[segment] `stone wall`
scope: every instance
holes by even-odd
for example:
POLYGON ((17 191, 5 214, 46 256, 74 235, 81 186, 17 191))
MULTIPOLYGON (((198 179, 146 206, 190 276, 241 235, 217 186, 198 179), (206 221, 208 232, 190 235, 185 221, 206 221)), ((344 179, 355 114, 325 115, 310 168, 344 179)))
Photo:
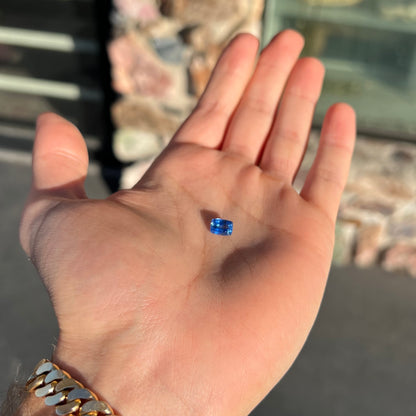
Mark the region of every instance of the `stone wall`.
MULTIPOLYGON (((358 135, 348 182, 343 195, 337 222, 334 262, 340 266, 353 263, 360 267, 381 266, 386 270, 405 273, 416 278, 416 148, 415 144, 358 135)), ((319 141, 319 133, 313 130, 305 157, 294 186, 300 188, 312 163, 319 141)))
POLYGON ((340 262, 354 261, 358 266, 366 267, 378 264, 391 271, 404 271, 416 278, 416 146, 413 144, 359 137, 354 155, 350 177, 344 193, 339 215, 338 228, 338 235, 339 245, 337 254, 340 262), (342 245, 344 238, 347 243, 342 245))
MULTIPOLYGON (((113 119, 117 128, 113 145, 115 155, 122 161, 131 163, 123 170, 122 187, 126 188, 134 185, 166 144, 179 125, 188 115, 205 86, 217 58, 228 41, 238 32, 248 31, 260 37, 263 0, 114 0, 115 9, 112 17, 114 28, 114 39, 109 45, 108 51, 112 65, 113 87, 120 95, 112 110, 113 119)), ((348 184, 342 200, 337 226, 334 262, 340 264, 354 263, 361 267, 380 265, 390 271, 403 271, 416 278, 416 146, 412 144, 359 136, 348 184)), ((318 143, 318 133, 313 131, 304 162, 299 172, 295 186, 300 186, 313 159, 318 143)))
POLYGON ((113 119, 117 128, 113 146, 116 157, 123 162, 137 162, 123 174, 123 187, 127 187, 137 180, 136 171, 149 164, 165 145, 180 124, 187 116, 204 89, 214 65, 223 49, 232 37, 241 32, 250 32, 260 37, 261 19, 264 5, 262 0, 114 0, 114 11, 112 18, 114 29, 114 39, 109 45, 108 50, 112 68, 113 88, 121 96, 112 109, 113 119))

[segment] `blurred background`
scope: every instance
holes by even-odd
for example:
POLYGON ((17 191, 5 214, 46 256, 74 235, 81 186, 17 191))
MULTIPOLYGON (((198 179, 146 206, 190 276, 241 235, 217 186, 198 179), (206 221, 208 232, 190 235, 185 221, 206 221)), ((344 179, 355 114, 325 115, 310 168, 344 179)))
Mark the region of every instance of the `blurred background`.
POLYGON ((30 182, 30 156, 37 115, 45 111, 54 111, 74 122, 85 136, 91 161, 86 187, 90 197, 101 198, 118 188, 132 186, 164 147, 175 130, 186 117, 203 90, 217 58, 226 44, 236 33, 249 31, 259 37, 263 46, 280 30, 291 27, 299 31, 306 37, 305 55, 319 57, 326 65, 327 75, 322 96, 317 106, 309 147, 295 185, 301 184, 310 165, 319 139, 319 129, 326 110, 333 102, 346 101, 357 110, 359 135, 348 185, 344 194, 338 219, 334 261, 327 290, 317 322, 302 353, 288 374, 251 415, 255 416, 277 414, 282 416, 315 415, 416 415, 414 388, 416 381, 416 0, 201 0, 3 0, 0 4, 0 184, 1 188, 0 295, 0 401, 20 367, 25 374, 44 356, 49 356, 57 335, 57 324, 45 290, 18 244, 18 223, 30 182))

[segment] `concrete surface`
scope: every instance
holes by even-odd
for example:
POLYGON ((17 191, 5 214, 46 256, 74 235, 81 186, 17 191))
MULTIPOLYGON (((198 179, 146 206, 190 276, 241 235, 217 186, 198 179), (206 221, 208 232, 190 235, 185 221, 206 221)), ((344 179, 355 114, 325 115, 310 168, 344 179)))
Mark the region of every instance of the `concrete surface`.
MULTIPOLYGON (((416 281, 403 276, 394 276, 375 269, 364 271, 351 268, 333 268, 318 320, 300 356, 288 374, 251 415, 256 416, 276 415, 283 416, 382 416, 398 415, 405 416, 416 415, 416 281)), ((57 333, 57 325, 46 293, 32 266, 26 259, 19 246, 17 234, 20 213, 30 184, 30 167, 23 163, 12 163, 2 160, 0 164, 1 220, 0 254, 1 258, 0 303, 0 399, 4 397, 8 385, 13 378, 20 364, 24 373, 28 373, 35 363, 41 358, 49 355, 57 333)), ((89 178, 87 185, 90 196, 101 197, 107 192, 97 172, 89 178)))

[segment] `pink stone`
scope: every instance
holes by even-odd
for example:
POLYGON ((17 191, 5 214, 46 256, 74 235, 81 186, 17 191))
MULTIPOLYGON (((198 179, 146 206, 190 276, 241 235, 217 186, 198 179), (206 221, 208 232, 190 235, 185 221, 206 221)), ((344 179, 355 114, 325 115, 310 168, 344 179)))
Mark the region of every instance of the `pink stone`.
POLYGON ((404 243, 400 243, 390 248, 385 252, 384 258, 382 262, 382 266, 387 270, 392 271, 404 271, 408 272, 411 276, 416 278, 416 246, 404 243))
POLYGON ((114 3, 119 12, 123 15, 127 17, 135 20, 143 24, 148 24, 155 21, 160 17, 160 13, 158 8, 154 1, 150 0, 114 0, 114 3))
POLYGON ((132 94, 137 93, 158 98, 162 98, 168 95, 169 91, 173 84, 171 77, 168 71, 162 64, 153 51, 147 46, 145 41, 136 36, 131 34, 120 37, 112 41, 109 45, 108 49, 110 60, 112 64, 113 88, 118 92, 122 94, 132 94))

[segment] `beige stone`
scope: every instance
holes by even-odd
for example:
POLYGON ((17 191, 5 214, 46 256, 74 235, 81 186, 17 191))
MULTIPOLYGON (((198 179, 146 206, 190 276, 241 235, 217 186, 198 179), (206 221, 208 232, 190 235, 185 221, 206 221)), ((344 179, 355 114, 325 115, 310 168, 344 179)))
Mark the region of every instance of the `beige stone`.
POLYGON ((151 24, 141 28, 140 33, 145 36, 151 38, 157 38, 177 36, 180 31, 183 30, 183 25, 179 21, 162 16, 160 18, 151 24))
POLYGON ((217 54, 215 53, 209 57, 209 55, 197 54, 194 56, 190 64, 189 71, 191 77, 192 85, 192 91, 196 97, 200 97, 202 94, 208 82, 215 64, 217 54))
MULTIPOLYGON (((395 200, 399 199, 402 200, 411 200, 415 195, 412 189, 404 181, 397 177, 391 177, 383 175, 382 171, 380 168, 378 174, 365 174, 358 178, 354 181, 350 181, 347 185, 346 190, 349 191, 367 196, 372 195, 379 198, 395 200)), ((360 168, 354 166, 355 170, 360 168)))
POLYGON ((340 266, 350 264, 353 260, 353 249, 355 245, 357 230, 356 224, 342 221, 339 221, 336 226, 335 239, 335 243, 333 257, 333 263, 340 266))
POLYGON ((172 112, 168 112, 156 101, 148 98, 137 96, 132 96, 120 100, 113 105, 112 110, 113 120, 117 127, 122 128, 132 128, 153 133, 160 136, 169 135, 173 135, 179 126, 184 116, 180 116, 172 112))
MULTIPOLYGON (((221 15, 223 17, 215 18, 211 21, 205 14, 202 22, 185 31, 184 36, 185 41, 191 46, 194 53, 189 67, 193 90, 196 96, 200 96, 205 88, 214 67, 221 53, 233 37, 242 32, 249 33, 259 37, 261 33, 259 23, 264 7, 264 0, 247 0, 238 2, 240 9, 236 9, 229 17, 226 13, 221 15)), ((228 7, 228 2, 221 2, 222 7, 228 7)), ((201 4, 208 4, 209 2, 200 1, 201 4)), ((197 3, 192 3, 197 8, 197 3)))
POLYGON ((121 179, 120 188, 123 189, 129 189, 133 187, 138 182, 153 163, 154 159, 144 161, 140 161, 124 169, 121 179))
POLYGON ((145 160, 156 157, 164 148, 164 143, 162 138, 156 134, 135 129, 128 128, 119 130, 114 134, 113 143, 113 150, 116 157, 123 162, 131 162, 139 160, 145 160))
POLYGON ((161 9, 162 13, 168 16, 182 21, 187 24, 205 24, 208 22, 215 22, 222 20, 233 19, 237 17, 245 16, 249 13, 251 6, 251 0, 172 0, 161 0, 161 9))
POLYGON ((397 215, 389 219, 387 228, 388 234, 390 241, 398 242, 399 241, 416 243, 416 212, 411 216, 401 216, 397 215))
POLYGON ((361 226, 358 230, 357 243, 356 242, 355 264, 361 267, 367 267, 376 264, 378 258, 380 247, 381 238, 383 230, 383 224, 370 224, 361 226))
POLYGON ((382 198, 378 198, 374 196, 359 195, 355 200, 350 201, 349 208, 358 211, 372 212, 376 215, 379 214, 385 217, 392 215, 395 211, 395 206, 394 201, 382 198))
POLYGON ((416 246, 407 244, 400 243, 386 250, 384 257, 382 261, 382 265, 386 270, 395 272, 400 271, 404 271, 408 272, 411 276, 416 278, 416 246))

